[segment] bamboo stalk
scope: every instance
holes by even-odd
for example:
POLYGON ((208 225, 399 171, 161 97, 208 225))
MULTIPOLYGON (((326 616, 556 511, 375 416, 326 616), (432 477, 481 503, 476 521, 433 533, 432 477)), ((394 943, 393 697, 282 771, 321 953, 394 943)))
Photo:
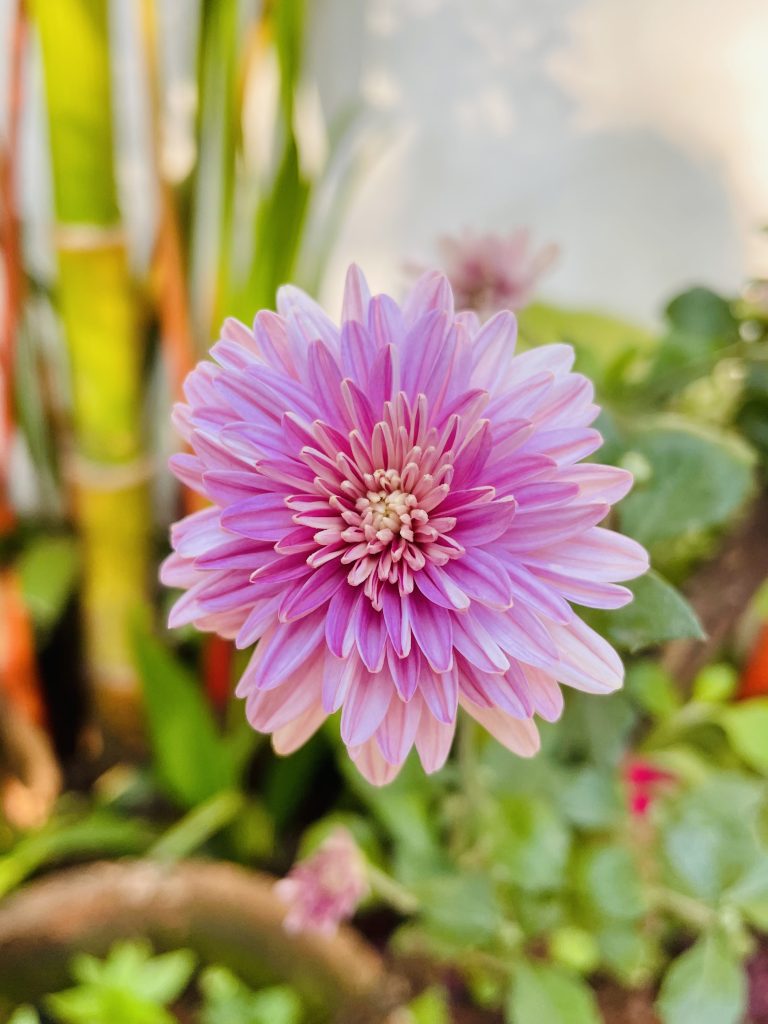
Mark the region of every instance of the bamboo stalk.
POLYGON ((72 379, 74 456, 69 474, 83 553, 83 611, 87 657, 97 712, 106 726, 123 741, 131 739, 138 722, 138 684, 130 652, 127 621, 145 597, 148 574, 149 503, 141 423, 143 353, 117 199, 114 168, 107 0, 33 0, 31 8, 41 43, 45 77, 56 221, 55 242, 59 266, 58 297, 68 345, 72 379))

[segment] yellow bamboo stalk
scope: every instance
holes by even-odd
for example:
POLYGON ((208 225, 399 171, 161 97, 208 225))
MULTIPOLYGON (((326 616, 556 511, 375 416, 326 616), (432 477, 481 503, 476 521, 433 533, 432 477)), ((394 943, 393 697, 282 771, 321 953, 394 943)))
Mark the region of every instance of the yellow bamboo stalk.
POLYGON ((107 0, 33 0, 31 7, 43 54, 56 220, 55 239, 59 267, 58 296, 70 356, 73 404, 71 483, 83 558, 83 609, 86 650, 96 709, 105 725, 123 741, 130 739, 137 725, 139 688, 130 650, 128 624, 135 608, 145 599, 148 577, 149 540, 148 465, 144 456, 141 423, 143 349, 118 206, 114 170, 110 63, 107 0))

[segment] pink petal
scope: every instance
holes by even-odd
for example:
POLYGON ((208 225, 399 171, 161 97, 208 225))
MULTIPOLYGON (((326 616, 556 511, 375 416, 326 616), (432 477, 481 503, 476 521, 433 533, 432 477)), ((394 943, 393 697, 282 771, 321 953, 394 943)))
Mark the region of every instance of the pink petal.
POLYGON ((288 332, 303 338, 306 344, 314 340, 321 340, 335 352, 339 349, 339 330, 320 305, 303 291, 291 285, 284 285, 277 290, 277 310, 285 319, 288 325, 288 332))
POLYGON ((444 393, 447 379, 451 372, 456 342, 456 336, 446 315, 439 311, 433 311, 416 321, 404 338, 400 349, 401 371, 401 387, 412 400, 420 393, 426 394, 431 407, 437 405, 444 393))
POLYGON ((605 501, 612 504, 623 498, 630 489, 633 482, 632 474, 626 470, 611 466, 594 464, 585 464, 571 467, 559 478, 576 484, 579 488, 579 494, 581 499, 605 501))
POLYGON ((347 746, 359 746, 372 736, 380 724, 387 710, 394 692, 394 687, 388 671, 371 674, 362 666, 352 675, 342 708, 341 725, 341 736, 347 746))
POLYGON ((561 570, 577 576, 598 581, 613 582, 635 578, 647 571, 649 564, 647 552, 634 540, 604 528, 593 527, 579 537, 557 545, 540 552, 526 554, 525 561, 530 566, 561 570))
POLYGON ((435 604, 448 609, 464 610, 470 606, 469 598, 454 581, 453 574, 431 562, 427 562, 424 568, 414 575, 416 586, 426 599, 435 604))
POLYGON ((286 506, 283 494, 263 493, 236 503, 221 512, 221 525, 227 529, 254 540, 277 541, 293 527, 290 509, 286 506))
POLYGON ((387 661, 394 684, 400 697, 406 702, 410 701, 416 691, 421 674, 425 667, 418 647, 413 647, 408 655, 402 658, 397 656, 392 645, 387 645, 387 661))
POLYGON ((550 626, 550 633, 560 652, 560 663, 551 669, 560 682, 589 693, 608 693, 620 688, 623 681, 623 665, 615 650, 600 636, 576 616, 568 625, 554 624, 550 626))
POLYGON ((437 674, 427 669, 422 672, 419 678, 419 692, 432 715, 439 721, 443 723, 450 723, 455 720, 458 702, 458 672, 455 665, 450 671, 437 674))
POLYGON ((255 729, 261 732, 269 733, 281 728, 311 708, 316 707, 319 699, 321 682, 320 674, 322 662, 316 661, 290 676, 278 687, 268 690, 252 690, 246 697, 246 713, 249 721, 255 729))
POLYGON ((446 610, 431 603, 420 594, 415 591, 408 600, 410 621, 413 634, 422 652, 433 669, 438 672, 448 671, 453 663, 453 635, 451 614, 446 610))
POLYGON ((279 595, 261 600, 252 607, 238 632, 235 643, 237 649, 244 649, 250 646, 270 629, 277 625, 277 612, 280 601, 279 595))
POLYGON ((388 710, 376 732, 376 740, 383 756, 388 763, 394 766, 400 766, 412 748, 422 713, 422 705, 418 699, 406 703, 395 693, 392 698, 388 710))
POLYGON ((356 321, 363 325, 367 322, 368 307, 370 302, 370 291, 365 277, 361 269, 355 264, 351 264, 347 272, 345 283, 342 311, 342 321, 356 321))
POLYGON ((405 334, 405 326, 402 313, 399 307, 392 299, 385 295, 378 295, 373 297, 369 305, 368 316, 368 330, 377 349, 389 346, 399 346, 405 334))
POLYGON ((478 721, 495 739, 512 752, 523 757, 532 757, 539 751, 540 743, 538 731, 532 719, 522 719, 511 716, 496 708, 481 708, 471 702, 463 704, 465 711, 478 721))
POLYGON ((473 548, 464 556, 448 563, 445 571, 469 598, 494 608, 507 610, 512 604, 512 591, 508 575, 500 565, 498 560, 478 548, 473 548))
POLYGON ((449 754, 455 731, 455 720, 449 724, 440 723, 425 709, 422 714, 416 734, 415 743, 424 770, 428 773, 432 773, 442 768, 449 754))
POLYGON ((360 772, 369 783, 376 786, 386 785, 396 777, 400 769, 400 765, 393 765, 387 762, 383 756, 375 739, 371 739, 362 745, 348 749, 351 758, 360 772))
POLYGON ((367 600, 361 588, 347 586, 337 590, 331 599, 326 614, 325 636, 329 648, 338 658, 346 658, 353 649, 355 642, 355 626, 357 615, 357 606, 363 600, 367 600))
POLYGON ((511 312, 501 311, 488 320, 475 337, 472 350, 473 361, 472 384, 493 393, 506 378, 514 354, 517 335, 517 320, 511 312))
POLYGON ((558 375, 566 373, 571 369, 575 360, 575 353, 572 346, 564 344, 547 344, 532 349, 515 357, 510 367, 505 383, 511 385, 523 381, 540 372, 544 371, 558 375))
POLYGON ((544 581, 557 589, 568 600, 586 607, 605 609, 617 609, 623 607, 633 599, 633 592, 625 587, 614 584, 579 579, 572 576, 538 568, 535 573, 544 581))
POLYGON ((283 756, 288 756, 305 744, 309 739, 320 727, 327 717, 325 712, 320 704, 315 704, 291 722, 276 730, 272 736, 272 744, 276 753, 283 756))
MULTIPOLYGON (((407 656, 411 648, 411 629, 408 614, 408 605, 404 603, 396 589, 388 585, 383 588, 381 596, 384 620, 391 645, 397 655, 401 658, 407 656)), ((418 572, 417 577, 423 574, 418 572)))
POLYGON ((364 598, 358 607, 355 631, 355 635, 358 651, 363 662, 371 673, 379 673, 384 665, 387 631, 383 614, 373 608, 369 600, 364 598))
POLYGON ((462 512, 452 533, 452 538, 464 547, 482 546, 493 542, 509 530, 517 512, 517 504, 513 497, 505 497, 483 506, 462 512))
POLYGON ((268 690, 276 687, 313 656, 324 635, 325 622, 323 612, 316 612, 295 622, 278 625, 274 632, 260 642, 239 684, 247 692, 251 687, 268 690))
POLYGON ((342 370, 348 376, 357 381, 366 381, 376 353, 376 348, 363 322, 349 320, 343 324, 341 336, 341 346, 340 353, 342 370))
POLYGON ((340 587, 348 588, 345 575, 337 561, 324 564, 303 581, 299 589, 289 591, 285 596, 279 610, 280 621, 287 622, 299 619, 328 603, 340 587))
POLYGON ((452 320, 454 316, 454 307, 452 290, 445 275, 437 271, 428 271, 420 277, 407 297, 403 305, 403 311, 405 319, 408 324, 414 324, 419 318, 432 311, 442 311, 452 320))
POLYGON ((562 691, 554 677, 530 665, 521 666, 528 680, 531 697, 533 701, 535 710, 541 717, 550 722, 556 721, 562 713, 564 703, 562 691))
POLYGON ((509 662, 504 653, 496 642, 481 624, 467 615, 458 615, 454 617, 453 628, 453 640, 456 650, 462 654, 466 660, 483 672, 494 673, 504 673, 509 667, 509 662))

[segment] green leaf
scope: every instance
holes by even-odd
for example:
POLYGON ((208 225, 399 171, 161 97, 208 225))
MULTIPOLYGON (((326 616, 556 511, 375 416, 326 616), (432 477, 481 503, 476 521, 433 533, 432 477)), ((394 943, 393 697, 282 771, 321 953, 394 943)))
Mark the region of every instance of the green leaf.
POLYGON ((627 584, 635 596, 633 602, 618 610, 609 612, 590 610, 585 616, 593 627, 617 647, 633 652, 675 639, 692 638, 703 639, 704 634, 692 608, 681 594, 655 571, 651 570, 643 576, 627 584))
POLYGON ((567 925, 556 929, 551 935, 549 941, 549 951, 552 958, 566 968, 573 970, 582 975, 589 975, 598 968, 600 961, 600 952, 596 940, 591 932, 585 929, 571 925, 567 925))
POLYGON ((17 886, 42 865, 75 856, 94 855, 110 855, 115 856, 144 853, 155 837, 155 833, 149 825, 139 819, 122 817, 102 808, 97 809, 81 818, 55 817, 41 830, 28 834, 0 859, 0 898, 17 886))
POLYGON ((723 895, 723 901, 735 906, 753 926, 764 932, 768 933, 768 852, 752 869, 748 871, 733 885, 727 889, 723 895))
POLYGON ((134 646, 143 684, 154 765, 158 781, 168 795, 183 806, 191 807, 226 789, 236 789, 239 781, 225 740, 217 731, 212 715, 196 680, 142 624, 138 623, 134 631, 134 646))
POLYGON ((729 706, 723 709, 720 721, 736 753, 752 768, 764 774, 768 774, 768 697, 758 697, 729 706))
POLYGON ((64 1024, 94 1024, 109 1021, 109 1024, 176 1024, 176 1018, 165 1009, 130 992, 119 990, 82 987, 67 990, 46 997, 45 1005, 56 1018, 64 1024))
POLYGON ((414 1024, 451 1024, 452 1017, 447 996, 444 990, 440 988, 432 987, 427 989, 411 1002, 408 1007, 414 1024))
POLYGON ((567 818, 580 828, 593 830, 608 828, 624 815, 624 804, 618 780, 605 772, 591 766, 580 768, 568 768, 563 773, 563 778, 557 796, 561 811, 567 818))
POLYGON ((646 545, 672 540, 690 533, 724 525, 746 500, 753 487, 753 454, 740 440, 665 417, 647 428, 633 433, 630 449, 645 457, 652 468, 647 482, 638 483, 621 504, 619 511, 622 529, 646 545))
POLYGON ((646 984, 655 973, 659 957, 656 938, 632 922, 621 922, 611 921, 597 932, 596 937, 603 962, 621 983, 629 987, 636 988, 646 984))
POLYGON ((744 972, 741 964, 720 932, 713 932, 704 936, 690 949, 672 963, 663 980, 657 1006, 663 1024, 738 1024, 742 1019, 746 1004, 747 988, 744 972))
POLYGON ((480 944, 489 940, 497 930, 501 919, 501 915, 490 879, 484 874, 436 875, 411 886, 420 902, 424 924, 440 938, 459 939, 464 944, 480 944))
POLYGON ((204 998, 204 1004, 200 1016, 201 1024, 299 1024, 303 1017, 301 1003, 296 993, 286 986, 275 986, 255 993, 225 967, 212 966, 205 969, 200 976, 199 986, 204 998))
POLYGON ((40 1024, 40 1019, 36 1010, 31 1006, 24 1005, 16 1008, 6 1024, 40 1024))
POLYGON ((75 585, 79 567, 78 553, 74 537, 62 536, 37 537, 27 545, 19 557, 17 563, 23 597, 35 625, 40 630, 50 629, 58 620, 75 585))
POLYGON ((520 335, 526 343, 538 345, 553 342, 566 342, 573 345, 577 354, 577 367, 595 382, 600 393, 610 394, 623 386, 629 378, 631 368, 639 356, 652 352, 656 344, 653 335, 637 325, 603 314, 577 309, 565 309, 534 302, 519 313, 520 335))
POLYGON ((669 718, 681 707, 682 699, 679 689, 675 681, 655 660, 634 661, 627 668, 624 690, 638 706, 657 718, 664 719, 669 718))
POLYGON ((521 794, 500 800, 500 813, 493 825, 492 838, 497 871, 508 881, 523 890, 536 891, 561 888, 570 847, 570 834, 567 826, 551 805, 537 798, 521 794))
POLYGON ((762 795, 761 785, 736 775, 716 773, 680 798, 662 830, 662 847, 667 862, 673 874, 673 885, 679 885, 698 898, 714 906, 725 889, 732 885, 765 856, 755 833, 754 824, 762 795))
POLYGON ((192 809, 187 815, 170 827, 150 849, 149 855, 154 858, 172 861, 189 856, 201 847, 214 835, 230 824, 243 811, 246 804, 244 795, 240 792, 223 790, 192 809))
POLYGON ((195 968, 195 956, 191 951, 183 949, 155 956, 149 943, 138 941, 115 942, 106 959, 102 960, 87 954, 80 954, 74 958, 71 969, 73 977, 82 987, 94 987, 120 991, 138 996, 147 1001, 161 1005, 170 1004, 178 997, 187 985, 195 968))
POLYGON ((706 287, 696 286, 678 295, 670 301, 665 311, 668 319, 675 328, 708 337, 719 337, 733 335, 738 330, 738 322, 731 309, 730 302, 706 287))
POLYGON ((588 759, 603 769, 615 768, 626 753, 630 736, 639 716, 636 709, 621 691, 595 699, 594 696, 571 690, 565 694, 566 710, 557 727, 555 752, 561 761, 570 762, 588 759))
POLYGON ((580 850, 575 864, 574 878, 578 894, 589 912, 599 919, 607 918, 619 921, 637 920, 646 912, 647 905, 637 866, 630 850, 625 847, 613 844, 586 847, 580 850))
POLYGON ((557 967, 523 962, 518 967, 505 1011, 505 1020, 510 1024, 590 1024, 601 1024, 601 1018, 593 992, 585 982, 557 967))
POLYGON ((729 700, 735 693, 738 683, 738 673, 733 666, 725 663, 716 663, 704 666, 697 674, 694 680, 692 694, 694 700, 699 701, 720 703, 729 700))

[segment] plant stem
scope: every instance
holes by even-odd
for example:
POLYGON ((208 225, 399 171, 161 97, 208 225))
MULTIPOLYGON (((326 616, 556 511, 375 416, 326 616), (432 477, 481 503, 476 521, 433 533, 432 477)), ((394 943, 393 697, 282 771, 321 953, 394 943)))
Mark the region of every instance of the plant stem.
POLYGON ((457 823, 456 834, 457 844, 460 851, 471 848, 476 843, 479 820, 485 800, 484 789, 480 778, 477 754, 478 732, 475 721, 468 715, 459 715, 458 726, 458 762, 461 787, 462 804, 465 810, 457 823))
POLYGON ((231 823, 244 807, 245 799, 242 793, 226 789, 196 807, 166 831, 148 851, 148 857, 162 860, 173 861, 190 856, 211 837, 231 823))
POLYGON ((651 895, 653 900, 658 908, 671 913, 698 929, 706 928, 717 919, 716 911, 694 898, 664 887, 659 887, 652 890, 651 895))
POLYGON ((138 686, 128 638, 129 616, 145 600, 149 557, 148 465, 144 456, 142 432, 142 371, 143 353, 124 238, 121 230, 114 171, 110 61, 107 0, 33 0, 31 7, 41 44, 45 76, 56 220, 55 238, 59 265, 59 303, 68 345, 72 375, 74 455, 69 473, 83 554, 82 606, 88 667, 97 709, 104 724, 124 743, 139 731, 138 686))
POLYGON ((407 915, 415 914, 419 909, 420 903, 418 899, 413 893, 390 876, 368 862, 366 869, 367 875, 373 892, 398 912, 407 915))

